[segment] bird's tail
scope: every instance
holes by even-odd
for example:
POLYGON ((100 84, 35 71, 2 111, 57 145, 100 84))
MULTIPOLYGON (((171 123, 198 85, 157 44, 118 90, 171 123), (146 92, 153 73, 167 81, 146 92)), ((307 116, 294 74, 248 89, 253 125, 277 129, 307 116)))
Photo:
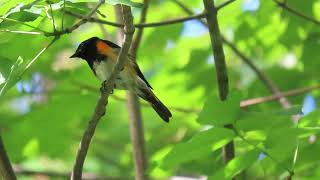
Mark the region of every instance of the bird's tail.
POLYGON ((150 103, 152 107, 157 113, 164 121, 169 122, 169 118, 173 116, 172 115, 168 108, 158 99, 152 91, 151 89, 140 89, 140 92, 138 94, 139 96, 150 103))

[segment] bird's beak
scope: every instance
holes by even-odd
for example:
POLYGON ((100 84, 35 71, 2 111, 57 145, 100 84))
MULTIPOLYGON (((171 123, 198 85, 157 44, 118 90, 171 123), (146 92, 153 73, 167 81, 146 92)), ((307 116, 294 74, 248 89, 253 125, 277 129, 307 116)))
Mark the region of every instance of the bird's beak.
POLYGON ((79 57, 78 53, 77 52, 75 53, 68 58, 74 58, 79 57))

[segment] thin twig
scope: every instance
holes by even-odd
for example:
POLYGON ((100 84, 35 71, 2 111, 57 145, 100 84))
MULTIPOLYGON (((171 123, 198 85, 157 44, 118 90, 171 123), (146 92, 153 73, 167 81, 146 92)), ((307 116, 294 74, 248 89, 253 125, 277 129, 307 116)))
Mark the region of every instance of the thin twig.
POLYGON ((226 1, 220 5, 215 8, 218 10, 219 10, 232 3, 236 1, 237 0, 229 0, 227 1, 226 1))
MULTIPOLYGON (((148 28, 162 26, 167 25, 171 25, 187 21, 191 20, 204 18, 206 16, 205 13, 201 13, 199 14, 186 17, 163 21, 159 22, 147 23, 142 23, 134 24, 134 27, 137 28, 148 28)), ((65 13, 71 16, 73 16, 79 19, 85 19, 89 22, 99 23, 108 25, 116 27, 123 27, 124 25, 120 23, 113 22, 93 17, 87 18, 85 16, 69 11, 65 11, 65 13)))
POLYGON ((320 25, 320 21, 315 19, 315 18, 308 16, 305 14, 289 6, 288 6, 286 2, 280 2, 277 0, 273 0, 278 6, 286 10, 291 13, 296 15, 296 16, 300 17, 317 25, 320 25))
POLYGON ((55 37, 52 41, 37 54, 26 66, 20 76, 22 76, 33 63, 40 57, 43 53, 44 52, 59 38, 55 37))
POLYGON ((16 23, 32 28, 40 32, 42 32, 40 33, 47 35, 45 34, 50 34, 50 33, 46 31, 34 26, 27 23, 23 22, 13 19, 2 17, 0 17, 1 20, 3 20, 16 23))
POLYGON ((41 33, 39 32, 23 31, 19 31, 6 29, 4 30, 0 29, 0 32, 6 32, 20 34, 36 35, 41 35, 41 33))
POLYGON ((119 73, 124 66, 125 62, 127 59, 128 52, 131 44, 132 38, 134 32, 133 19, 130 7, 121 4, 124 19, 125 27, 125 36, 123 44, 119 54, 117 62, 109 78, 106 82, 102 83, 101 95, 97 103, 95 111, 93 115, 81 140, 79 148, 77 153, 76 162, 75 162, 71 177, 72 180, 80 180, 82 175, 82 171, 84 162, 90 143, 95 131, 97 125, 102 116, 104 115, 106 110, 106 106, 108 102, 108 98, 110 94, 114 87, 114 82, 119 73))
POLYGON ((79 27, 89 21, 88 20, 92 15, 97 12, 97 11, 105 1, 106 0, 99 0, 99 3, 85 16, 80 21, 76 23, 72 26, 68 28, 63 29, 60 31, 50 32, 46 32, 45 35, 48 36, 56 36, 54 37, 62 36, 62 35, 70 33, 79 28, 79 27))
MULTIPOLYGON (((318 89, 320 89, 320 84, 319 84, 308 87, 300 88, 298 88, 282 92, 280 93, 282 94, 278 95, 272 94, 274 95, 260 97, 243 100, 240 101, 240 108, 244 108, 260 104, 271 101, 276 100, 282 97, 287 97, 299 95, 318 89)), ((197 113, 201 112, 201 109, 172 106, 168 106, 170 110, 176 111, 182 113, 197 113)), ((80 87, 80 89, 81 89, 93 92, 98 92, 98 89, 92 86, 78 82, 72 82, 76 85, 80 87)), ((128 100, 127 99, 113 94, 113 95, 110 96, 115 100, 124 102, 128 100)), ((146 107, 150 106, 149 104, 142 102, 141 105, 146 106, 146 107)), ((62 91, 65 92, 67 91, 62 91)), ((73 92, 75 91, 70 91, 73 92)))
POLYGON ((271 79, 252 62, 254 61, 251 60, 241 52, 240 51, 235 45, 225 38, 223 38, 225 44, 226 44, 232 49, 235 54, 239 56, 241 60, 245 63, 255 72, 258 77, 265 85, 269 90, 270 92, 278 97, 279 102, 282 106, 284 108, 289 108, 291 105, 289 101, 284 97, 281 97, 281 92, 279 89, 271 79))
POLYGON ((49 5, 51 16, 53 28, 53 32, 56 32, 56 26, 53 12, 51 2, 50 1, 46 1, 49 5))
MULTIPOLYGON (((14 171, 17 175, 30 176, 35 176, 39 175, 46 176, 52 178, 60 178, 67 179, 70 177, 70 173, 68 172, 64 172, 46 171, 39 171, 26 169, 21 167, 16 166, 14 167, 14 171)), ((82 179, 85 180, 128 180, 132 178, 126 177, 122 177, 104 176, 100 176, 95 174, 89 173, 83 173, 83 175, 82 179)))
POLYGON ((211 41, 211 45, 214 58, 215 62, 216 72, 218 84, 219 92, 219 96, 222 101, 226 99, 228 95, 229 89, 228 78, 227 69, 226 65, 224 52, 223 48, 221 35, 217 16, 217 10, 215 6, 214 1, 210 0, 203 0, 203 2, 205 9, 207 13, 207 17, 206 17, 211 41))
POLYGON ((258 145, 253 143, 248 140, 243 136, 240 134, 238 130, 234 127, 233 129, 235 133, 241 140, 245 142, 249 145, 253 147, 257 150, 263 153, 264 154, 277 164, 278 164, 279 167, 281 167, 291 175, 292 174, 294 174, 294 172, 284 164, 272 156, 271 155, 268 151, 263 148, 259 147, 258 145))
MULTIPOLYGON (((142 39, 143 31, 144 33, 144 28, 141 28, 137 30, 135 37, 132 42, 132 44, 130 48, 130 54, 135 58, 136 58, 138 49, 141 41, 142 39)), ((146 20, 147 12, 149 5, 149 0, 144 0, 143 5, 144 3, 144 5, 141 11, 140 19, 139 24, 145 24, 146 20)))
POLYGON ((294 96, 297 95, 312 91, 313 90, 318 89, 320 88, 320 84, 312 86, 311 87, 299 88, 283 92, 282 92, 279 94, 274 94, 269 96, 254 98, 246 100, 241 101, 240 103, 240 107, 242 107, 242 108, 258 104, 264 103, 269 101, 276 100, 282 97, 294 96))
POLYGON ((61 31, 65 30, 64 29, 64 22, 65 12, 65 8, 66 0, 63 0, 63 10, 61 20, 61 31))
POLYGON ((7 155, 1 135, 0 136, 0 177, 3 177, 0 179, 11 180, 16 180, 16 177, 10 162, 8 155, 7 155))
MULTIPOLYGON (((252 60, 245 55, 230 41, 222 35, 221 34, 222 40, 238 57, 254 71, 260 80, 266 85, 270 92, 278 96, 280 96, 281 92, 272 80, 262 71, 254 64, 252 60)), ((171 0, 177 3, 188 15, 192 15, 194 14, 193 11, 186 6, 178 0, 171 0)), ((290 103, 285 97, 282 97, 278 98, 280 104, 285 108, 289 108, 291 104, 290 103)), ((206 22, 202 20, 198 20, 205 26, 208 26, 206 22)))

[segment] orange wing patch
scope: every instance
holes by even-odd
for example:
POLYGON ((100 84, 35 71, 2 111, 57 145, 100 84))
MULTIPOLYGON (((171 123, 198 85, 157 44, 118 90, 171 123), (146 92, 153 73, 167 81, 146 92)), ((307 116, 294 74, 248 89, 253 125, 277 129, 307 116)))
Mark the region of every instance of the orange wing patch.
POLYGON ((107 59, 116 60, 117 58, 117 56, 113 50, 112 47, 111 47, 104 42, 102 41, 97 41, 96 45, 98 53, 102 54, 110 58, 107 59))
POLYGON ((101 41, 97 41, 96 45, 98 53, 108 56, 112 50, 112 48, 105 43, 101 41))

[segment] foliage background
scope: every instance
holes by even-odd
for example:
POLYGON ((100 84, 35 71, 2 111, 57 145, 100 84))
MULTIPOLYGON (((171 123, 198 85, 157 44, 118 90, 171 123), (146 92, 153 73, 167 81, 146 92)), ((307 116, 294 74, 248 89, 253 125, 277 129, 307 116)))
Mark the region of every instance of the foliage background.
MULTIPOLYGON (((214 63, 208 30, 197 19, 178 24, 145 29, 143 39, 137 55, 139 65, 160 99, 170 107, 178 107, 188 109, 187 113, 172 109, 173 117, 169 124, 164 123, 150 107, 142 105, 147 154, 149 162, 148 174, 153 178, 167 178, 171 176, 188 176, 192 177, 207 176, 213 179, 220 178, 231 178, 240 173, 237 177, 245 179, 269 179, 284 178, 292 171, 297 179, 319 179, 319 153, 320 146, 317 136, 319 132, 319 112, 315 109, 319 94, 315 92, 288 98, 295 107, 283 111, 277 101, 264 103, 239 110, 239 100, 269 95, 269 91, 256 75, 228 46, 224 46, 232 91, 227 102, 223 103, 218 100, 214 63), (226 165, 223 163, 222 146, 234 139, 236 150, 236 158, 226 165), (314 110, 311 114, 302 117, 298 124, 292 123, 291 118, 302 107, 305 114, 314 110), (227 122, 235 125, 235 131, 222 128, 227 122), (192 110, 200 110, 199 115, 192 110)), ((21 79, 16 79, 33 57, 54 38, 41 35, 19 34, 4 31, 38 31, 20 23, 0 20, 0 73, 1 88, 13 86, 6 92, 2 92, 0 98, 0 119, 1 134, 11 161, 25 169, 40 171, 69 172, 72 167, 80 138, 93 111, 98 96, 100 83, 96 80, 84 61, 68 59, 80 42, 93 36, 104 37, 103 28, 107 33, 107 39, 115 41, 117 29, 110 26, 87 23, 70 34, 62 36, 29 67, 25 71, 21 79)), ((219 23, 222 34, 234 43, 236 47, 273 80, 280 90, 286 90, 311 86, 319 83, 318 77, 320 37, 319 24, 312 23, 281 8, 274 1, 238 0, 219 11, 219 23)), ((85 165, 85 171, 103 176, 121 177, 119 179, 131 179, 134 175, 132 157, 132 148, 128 131, 128 117, 126 103, 114 97, 125 97, 124 91, 116 91, 110 100, 106 115, 100 123, 92 143, 85 165)), ((48 3, 42 1, 22 0, 1 0, 0 5, 0 14, 5 17, 29 24, 47 31, 52 31, 52 17, 48 3)), ((150 4, 146 22, 155 22, 188 15, 172 1, 153 0, 150 4)), ((315 19, 320 19, 320 1, 312 0, 307 1, 291 0, 287 2, 292 7, 315 19)), ((61 21, 64 16, 64 26, 70 26, 78 19, 63 13, 64 1, 54 0, 52 6, 54 19, 57 25, 57 29, 61 29, 61 21)), ((66 0, 65 9, 81 14, 86 14, 95 1, 83 0, 66 0)), ((107 17, 96 14, 100 18, 115 21, 114 7, 107 3, 98 10, 107 17)), ((195 12, 202 12, 203 8, 201 0, 183 2, 195 12)), ((139 19, 140 8, 132 8, 136 23, 139 19)), ((37 176, 22 176, 18 179, 33 179, 37 176)), ((219 0, 215 4, 220 4, 225 1, 219 0)))

